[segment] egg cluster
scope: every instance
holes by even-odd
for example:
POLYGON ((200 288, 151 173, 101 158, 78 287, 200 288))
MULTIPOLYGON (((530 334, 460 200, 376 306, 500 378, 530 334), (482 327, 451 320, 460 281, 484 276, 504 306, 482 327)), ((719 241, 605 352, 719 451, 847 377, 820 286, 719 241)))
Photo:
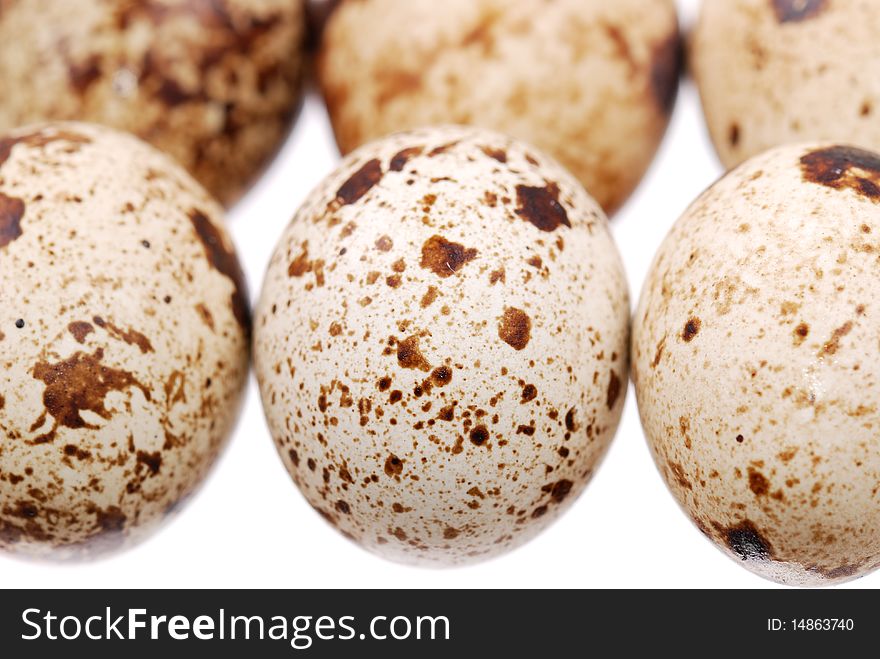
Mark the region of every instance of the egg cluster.
POLYGON ((284 465, 310 505, 341 534, 380 556, 417 565, 457 565, 495 557, 533 538, 573 505, 600 464, 620 422, 630 371, 648 444, 663 480, 700 531, 746 568, 782 583, 812 585, 849 580, 880 567, 880 427, 876 281, 880 242, 880 138, 874 117, 880 97, 866 71, 880 69, 876 12, 867 0, 717 0, 706 2, 690 42, 690 66, 701 95, 709 131, 728 173, 687 208, 657 252, 632 320, 626 276, 607 222, 643 178, 668 125, 678 88, 683 48, 674 1, 445 0, 442 13, 428 0, 313 2, 282 0, 89 0, 79 3, 0 0, 0 430, 0 548, 33 557, 91 557, 142 539, 197 489, 231 435, 252 355, 268 426, 284 465), (343 160, 304 201, 277 243, 253 314, 241 267, 223 222, 223 210, 250 187, 278 149, 297 113, 308 71, 321 91, 343 160), (828 34, 841 36, 837 49, 812 47, 828 34))

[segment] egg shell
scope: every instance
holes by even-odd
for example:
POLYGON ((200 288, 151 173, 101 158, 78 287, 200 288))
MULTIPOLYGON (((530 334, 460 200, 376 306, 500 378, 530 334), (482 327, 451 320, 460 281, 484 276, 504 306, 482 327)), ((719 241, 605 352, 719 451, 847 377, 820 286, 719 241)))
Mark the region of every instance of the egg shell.
POLYGON ((677 92, 679 67, 679 37, 676 11, 673 0, 560 0, 550 3, 543 0, 447 0, 440 5, 432 0, 373 0, 341 2, 330 19, 323 41, 319 75, 340 149, 345 153, 370 140, 395 131, 441 123, 474 124, 508 133, 545 150, 570 170, 609 213, 617 209, 636 187, 651 161, 665 131, 677 92))
POLYGON ((763 151, 782 144, 809 141, 840 141, 880 150, 880 39, 880 15, 873 0, 715 0, 701 3, 701 13, 693 35, 690 62, 698 84, 708 128, 722 163, 730 168, 763 151))
POLYGON ((194 491, 213 463, 231 430, 248 367, 248 304, 243 278, 231 243, 222 226, 222 210, 195 181, 167 157, 129 135, 86 124, 60 123, 23 128, 0 139, 0 370, 0 548, 27 555, 60 558, 88 558, 136 541, 194 491))
POLYGON ((633 335, 633 375, 642 422, 658 468, 676 499, 701 531, 733 558, 757 574, 786 584, 811 585, 834 583, 866 574, 880 565, 880 440, 876 431, 880 425, 880 347, 877 330, 880 314, 877 278, 880 231, 880 156, 852 147, 824 144, 785 146, 749 160, 702 195, 678 221, 660 249, 648 277, 635 317, 633 335))
POLYGON ((77 120, 101 123, 132 132, 175 157, 215 196, 228 205, 245 191, 280 146, 299 107, 303 66, 304 8, 299 0, 80 0, 71 3, 52 0, 4 0, 0 20, 0 133, 28 123, 57 120, 77 120))
POLYGON ((628 294, 623 269, 601 210, 571 175, 544 154, 496 133, 474 128, 439 127, 391 136, 354 152, 308 198, 283 235, 269 267, 255 317, 255 366, 268 423, 284 463, 309 503, 344 535, 384 557, 408 563, 447 565, 476 561, 498 555, 532 538, 567 509, 589 481, 614 434, 622 410, 628 366, 628 294))

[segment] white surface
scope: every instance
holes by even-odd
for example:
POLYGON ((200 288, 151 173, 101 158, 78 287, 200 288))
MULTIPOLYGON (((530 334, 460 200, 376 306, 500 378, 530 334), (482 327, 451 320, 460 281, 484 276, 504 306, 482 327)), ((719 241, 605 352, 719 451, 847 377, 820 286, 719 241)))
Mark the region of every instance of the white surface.
MULTIPOLYGON (((775 587, 730 561, 695 529, 667 491, 646 447, 631 386, 619 431, 606 460, 583 495, 562 519, 525 547, 496 560, 466 568, 430 570, 398 566, 363 551, 339 535, 308 506, 285 471, 266 428, 255 382, 252 376, 243 413, 229 447, 204 487, 179 515, 146 542, 126 552, 93 563, 70 565, 31 563, 0 556, 0 586, 9 588, 62 587, 282 587, 286 588, 399 587, 404 588, 505 587, 592 588, 683 587, 704 588, 775 587)), ((611 228, 623 253, 634 304, 653 255, 672 223, 704 188, 722 173, 708 141, 695 89, 688 81, 682 89, 672 124, 656 161, 636 194, 614 220, 611 228)), ((310 95, 293 134, 265 176, 228 218, 255 298, 277 239, 305 196, 335 165, 338 157, 321 100, 310 95)), ((880 572, 841 587, 880 586, 880 572)), ((685 25, 690 23, 698 0, 681 1, 685 25)))

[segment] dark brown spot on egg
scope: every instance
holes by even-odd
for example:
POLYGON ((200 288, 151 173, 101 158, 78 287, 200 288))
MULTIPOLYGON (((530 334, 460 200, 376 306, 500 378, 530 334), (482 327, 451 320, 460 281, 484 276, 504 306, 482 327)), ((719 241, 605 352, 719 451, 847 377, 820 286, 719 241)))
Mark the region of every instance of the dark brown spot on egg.
POLYGON ((683 467, 680 463, 668 461, 667 463, 670 470, 675 481, 681 488, 691 490, 692 488, 692 484, 688 479, 685 471, 683 467))
POLYGON ((831 337, 823 346, 819 353, 819 357, 829 356, 836 354, 839 349, 841 339, 848 335, 853 328, 853 323, 849 321, 840 327, 834 330, 831 337))
POLYGON ((422 247, 420 266, 431 271, 441 278, 447 278, 456 273, 469 262, 476 258, 478 251, 472 248, 466 248, 461 244, 449 241, 438 235, 434 235, 425 242, 422 247))
POLYGON ((770 0, 777 19, 779 23, 801 22, 815 17, 821 13, 827 6, 827 0, 770 0))
POLYGON ((4 165, 10 156, 14 147, 19 144, 21 144, 35 148, 40 148, 57 141, 63 141, 67 142, 72 146, 76 146, 91 143, 91 139, 85 136, 69 131, 60 130, 62 131, 41 131, 24 135, 17 137, 12 137, 0 138, 0 168, 4 165))
POLYGON ((237 257, 233 249, 227 246, 223 236, 215 224, 201 211, 194 209, 189 212, 189 217, 196 234, 203 245, 206 256, 212 267, 230 280, 234 287, 231 297, 231 305, 234 317, 238 323, 247 333, 250 329, 250 314, 244 275, 237 257))
POLYGON ((124 528, 127 518, 120 508, 112 505, 105 509, 100 509, 96 508, 90 511, 96 516, 96 525, 98 530, 98 534, 112 534, 121 532, 124 528))
POLYGON ((376 249, 383 252, 389 252, 393 247, 393 241, 388 235, 384 235, 376 240, 375 245, 376 249))
POLYGON ((434 385, 440 387, 446 386, 452 381, 453 373, 452 369, 447 366, 442 366, 435 369, 434 370, 431 375, 431 380, 434 385))
POLYGON ((384 466, 384 470, 385 474, 391 477, 398 476, 403 472, 403 461, 399 459, 396 455, 392 454, 387 457, 384 466))
POLYGON ((766 495, 770 489, 770 484, 766 477, 763 474, 752 467, 749 467, 748 474, 749 488, 758 497, 766 495))
POLYGON ((744 561, 751 560, 769 560, 772 556, 772 547, 751 521, 745 520, 739 524, 724 531, 724 536, 727 546, 744 561))
POLYGON ((830 569, 818 569, 817 571, 823 576, 828 579, 837 579, 855 576, 859 570, 859 565, 844 565, 830 569))
POLYGON ((560 504, 569 496, 574 484, 571 480, 563 479, 544 486, 541 490, 549 494, 554 503, 560 504))
POLYGON ((452 527, 447 526, 444 530, 443 537, 448 540, 452 540, 458 537, 460 533, 460 531, 452 527))
POLYGON ((507 163, 507 153, 503 149, 495 148, 487 146, 482 146, 481 150, 486 156, 495 160, 502 164, 507 163))
POLYGON ((613 409, 619 397, 621 390, 621 381, 616 372, 611 371, 606 395, 606 405, 609 410, 613 409))
POLYGON ((701 320, 695 317, 688 320, 685 325, 681 337, 686 342, 691 342, 697 335, 701 328, 701 320))
MULTIPOLYGON (((97 429, 82 418, 81 411, 88 411, 106 420, 112 418, 104 403, 107 394, 112 391, 123 391, 134 387, 140 389, 147 400, 151 399, 150 392, 130 372, 111 368, 102 364, 104 353, 100 347, 92 354, 77 352, 67 359, 57 363, 39 362, 33 367, 32 376, 46 385, 42 398, 45 409, 55 420, 52 429, 33 440, 36 444, 52 441, 59 426, 74 429, 97 429)), ((42 423, 35 423, 33 429, 38 429, 42 423)))
POLYGON ((565 416, 564 422, 566 429, 570 432, 575 432, 578 428, 576 420, 576 409, 573 407, 568 410, 565 416))
POLYGON ((408 162, 413 158, 418 156, 423 152, 424 148, 419 146, 404 149, 396 154, 392 159, 390 163, 390 171, 399 172, 403 170, 408 162))
POLYGON ((525 404, 533 400, 537 395, 537 388, 532 384, 526 384, 522 390, 520 403, 525 404))
POLYGON ((672 113, 678 93, 679 79, 683 62, 683 49, 677 24, 671 34, 653 48, 652 53, 650 77, 650 86, 651 94, 663 114, 668 116, 672 113))
POLYGON ((420 351, 419 346, 419 336, 413 335, 399 342, 397 348, 397 358, 400 366, 407 369, 416 369, 427 372, 431 368, 430 364, 420 351))
POLYGON ((470 441, 476 446, 481 447, 487 443, 489 439, 489 433, 487 427, 481 424, 472 429, 469 434, 470 441))
POLYGON ((738 123, 734 123, 730 125, 728 132, 728 142, 731 147, 735 147, 739 145, 741 137, 741 129, 738 123))
POLYGON ((348 205, 356 203, 372 189, 382 179, 383 173, 381 164, 378 159, 373 159, 366 163, 341 186, 336 194, 336 199, 343 205, 348 205))
POLYGON ((81 62, 70 62, 68 65, 68 79, 72 88, 80 95, 84 94, 88 91, 89 87, 100 79, 102 72, 100 64, 100 59, 97 55, 93 55, 81 62))
POLYGON ((420 304, 421 308, 427 308, 438 298, 439 292, 437 288, 433 286, 430 286, 422 298, 420 304))
POLYGON ((438 413, 437 419, 445 421, 453 421, 455 417, 455 405, 451 404, 440 409, 438 413))
POLYGON ((140 450, 136 454, 137 462, 146 465, 152 475, 156 475, 160 471, 162 463, 162 458, 159 452, 150 452, 150 453, 140 450))
POLYGON ((571 224, 566 211, 559 201, 560 190, 556 183, 549 183, 543 187, 537 187, 522 185, 516 187, 518 206, 515 213, 542 231, 551 233, 561 225, 571 228, 571 224))
POLYGON ((302 250, 298 256, 288 265, 288 276, 297 278, 302 276, 311 271, 312 267, 311 262, 309 259, 308 243, 307 241, 302 244, 302 250))
POLYGON ((0 193, 0 249, 5 247, 22 235, 21 225, 21 221, 25 213, 25 205, 23 200, 0 193))
POLYGON ((68 330, 73 336, 78 343, 83 344, 88 334, 94 331, 93 327, 90 323, 82 321, 78 321, 72 322, 68 325, 68 330))
POLYGON ((91 457, 91 453, 87 450, 82 449, 77 446, 72 444, 67 444, 63 449, 64 454, 69 457, 75 457, 80 460, 86 460, 91 457))
POLYGON ((458 140, 451 142, 440 145, 431 150, 428 155, 430 157, 436 157, 445 154, 455 147, 459 144, 458 140))
POLYGON ((506 343, 518 351, 525 349, 529 342, 532 323, 530 317, 523 311, 517 308, 511 307, 507 307, 499 321, 498 328, 498 336, 506 343))
POLYGON ((839 190, 850 189, 858 195, 880 204, 880 155, 859 148, 846 146, 833 146, 806 154, 800 160, 804 180, 839 190))
POLYGON ((99 327, 105 330, 114 338, 122 341, 128 344, 137 346, 141 353, 145 354, 149 352, 153 352, 153 346, 147 337, 141 333, 132 329, 124 330, 99 316, 95 316, 92 321, 99 327))

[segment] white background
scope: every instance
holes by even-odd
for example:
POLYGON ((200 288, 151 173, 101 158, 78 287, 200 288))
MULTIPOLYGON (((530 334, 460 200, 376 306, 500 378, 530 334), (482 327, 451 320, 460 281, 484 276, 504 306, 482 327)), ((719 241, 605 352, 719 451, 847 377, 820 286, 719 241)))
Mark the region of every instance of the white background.
MULTIPOLYGON (((465 568, 437 570, 399 566, 367 553, 340 536, 306 504, 282 465, 266 428, 255 381, 251 376, 244 410, 227 450, 197 496, 176 517, 145 542, 121 554, 86 564, 60 565, 0 557, 0 587, 283 587, 287 588, 386 587, 417 588, 482 587, 617 588, 644 587, 775 587, 725 557, 693 527, 666 489, 650 457, 641 428, 632 389, 628 393, 624 416, 608 456, 586 491, 564 517, 529 544, 499 559, 465 568)), ((664 143, 641 187, 611 225, 623 255, 634 304, 654 253, 673 222, 705 187, 721 174, 721 168, 708 141, 695 88, 686 81, 664 143)), ((321 100, 311 92, 296 127, 272 168, 230 215, 229 222, 255 299, 275 243, 307 193, 337 164, 338 156, 321 100)), ((680 1, 685 26, 692 24, 698 0, 680 1)), ((879 573, 841 587, 880 586, 879 573)))

